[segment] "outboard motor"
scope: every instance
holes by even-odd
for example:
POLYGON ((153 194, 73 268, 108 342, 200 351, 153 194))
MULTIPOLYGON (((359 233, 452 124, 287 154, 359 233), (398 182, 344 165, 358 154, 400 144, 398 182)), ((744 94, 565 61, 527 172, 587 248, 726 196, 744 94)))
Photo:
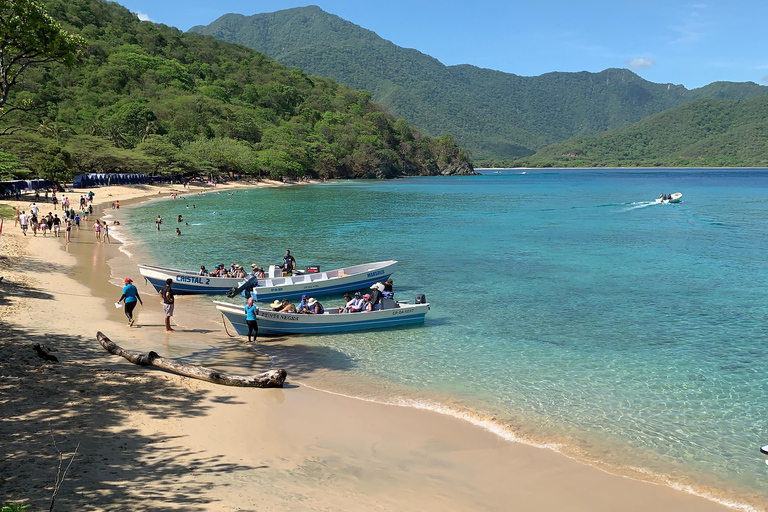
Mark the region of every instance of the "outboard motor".
POLYGON ((415 298, 415 304, 424 304, 427 302, 424 294, 417 294, 415 298))
POLYGON ((227 297, 232 298, 237 295, 241 294, 257 285, 257 280, 255 276, 252 276, 237 287, 232 288, 226 293, 227 297))

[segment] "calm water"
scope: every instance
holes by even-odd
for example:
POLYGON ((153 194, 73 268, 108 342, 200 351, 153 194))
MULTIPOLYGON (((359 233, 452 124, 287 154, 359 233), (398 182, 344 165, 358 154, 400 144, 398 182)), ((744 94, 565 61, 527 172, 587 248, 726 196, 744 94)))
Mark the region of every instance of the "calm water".
POLYGON ((468 413, 486 426, 539 442, 558 442, 562 450, 628 472, 629 468, 741 499, 752 492, 752 504, 768 497, 768 469, 757 449, 768 442, 766 346, 768 171, 589 170, 527 171, 512 170, 461 178, 429 178, 382 182, 358 182, 213 194, 150 203, 131 211, 128 236, 153 241, 143 248, 157 264, 192 269, 217 263, 277 264, 288 247, 301 265, 320 264, 324 270, 366 261, 397 259, 402 263, 394 278, 397 299, 410 299, 423 292, 432 305, 425 326, 378 333, 298 338, 292 351, 267 345, 279 362, 315 365, 343 374, 347 380, 332 380, 344 393, 468 413), (683 204, 662 205, 652 202, 661 192, 683 192, 683 204), (185 217, 181 237, 171 236, 179 213, 185 217), (162 233, 153 231, 157 213, 165 218, 162 233))

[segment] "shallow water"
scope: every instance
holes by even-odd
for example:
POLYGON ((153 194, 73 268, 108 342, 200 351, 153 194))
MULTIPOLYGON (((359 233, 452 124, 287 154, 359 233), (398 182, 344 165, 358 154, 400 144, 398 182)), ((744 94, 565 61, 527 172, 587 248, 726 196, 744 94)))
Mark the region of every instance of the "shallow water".
MULTIPOLYGON (((397 259, 401 265, 394 277, 397 299, 410 299, 424 292, 432 306, 424 326, 373 333, 296 337, 263 346, 267 353, 320 387, 356 396, 466 413, 489 429, 517 433, 536 442, 559 442, 563 451, 622 470, 630 468, 739 498, 752 493, 768 499, 768 470, 758 450, 768 439, 765 405, 768 377, 764 371, 766 332, 766 222, 768 218, 768 170, 527 170, 508 170, 473 177, 421 178, 386 182, 352 182, 188 196, 175 200, 155 201, 132 210, 120 236, 146 243, 126 249, 161 265, 193 269, 218 263, 277 264, 289 248, 300 266, 318 263, 323 270, 366 261, 397 259), (680 205, 655 204, 659 193, 683 192, 680 205), (165 219, 160 233, 154 230, 158 213, 165 219)), ((334 297, 322 299, 326 306, 341 302, 334 297)))

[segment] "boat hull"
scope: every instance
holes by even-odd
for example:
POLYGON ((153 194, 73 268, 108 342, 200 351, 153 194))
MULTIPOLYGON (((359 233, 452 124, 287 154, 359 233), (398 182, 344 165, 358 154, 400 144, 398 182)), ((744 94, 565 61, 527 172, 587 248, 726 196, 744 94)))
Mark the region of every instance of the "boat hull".
MULTIPOLYGON (((305 295, 323 296, 362 289, 387 279, 397 268, 397 261, 390 260, 347 267, 326 272, 310 273, 288 277, 257 279, 257 286, 252 289, 253 296, 260 301, 288 298, 296 298, 305 295)), ((174 294, 224 294, 244 281, 244 278, 225 278, 205 276, 199 276, 195 272, 144 265, 139 265, 140 274, 158 291, 164 287, 168 278, 172 279, 174 294)))
MULTIPOLYGON (((259 311, 257 318, 259 335, 266 334, 317 334, 379 329, 423 323, 429 308, 429 303, 422 304, 400 304, 399 307, 377 311, 357 313, 326 313, 319 315, 287 313, 280 313, 269 311, 259 311)), ((248 334, 244 307, 222 302, 214 301, 216 307, 232 325, 238 334, 244 336, 248 334)))

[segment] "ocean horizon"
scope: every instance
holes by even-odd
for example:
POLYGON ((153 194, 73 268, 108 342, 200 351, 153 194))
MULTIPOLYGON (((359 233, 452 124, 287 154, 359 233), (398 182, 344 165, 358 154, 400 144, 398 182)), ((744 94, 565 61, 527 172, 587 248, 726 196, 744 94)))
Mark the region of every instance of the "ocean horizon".
MULTIPOLYGON (((370 261, 397 259, 400 267, 393 277, 397 300, 411 300, 422 292, 432 306, 424 325, 384 331, 297 337, 257 345, 278 365, 302 370, 288 375, 310 387, 367 400, 428 409, 462 418, 512 441, 548 447, 611 471, 682 488, 728 504, 768 503, 768 469, 758 448, 768 442, 768 424, 763 404, 768 382, 759 365, 766 339, 765 226, 768 219, 768 169, 497 169, 466 177, 430 177, 388 181, 346 181, 308 186, 249 189, 153 201, 130 208, 119 231, 136 262, 188 269, 224 263, 275 265, 289 248, 299 264, 331 269, 370 261), (683 192, 681 204, 656 204, 659 193, 683 192), (157 214, 165 219, 161 230, 154 230, 157 214)), ((325 307, 341 304, 341 297, 322 297, 325 307)), ((194 298, 195 307, 210 308, 210 299, 194 298)))

